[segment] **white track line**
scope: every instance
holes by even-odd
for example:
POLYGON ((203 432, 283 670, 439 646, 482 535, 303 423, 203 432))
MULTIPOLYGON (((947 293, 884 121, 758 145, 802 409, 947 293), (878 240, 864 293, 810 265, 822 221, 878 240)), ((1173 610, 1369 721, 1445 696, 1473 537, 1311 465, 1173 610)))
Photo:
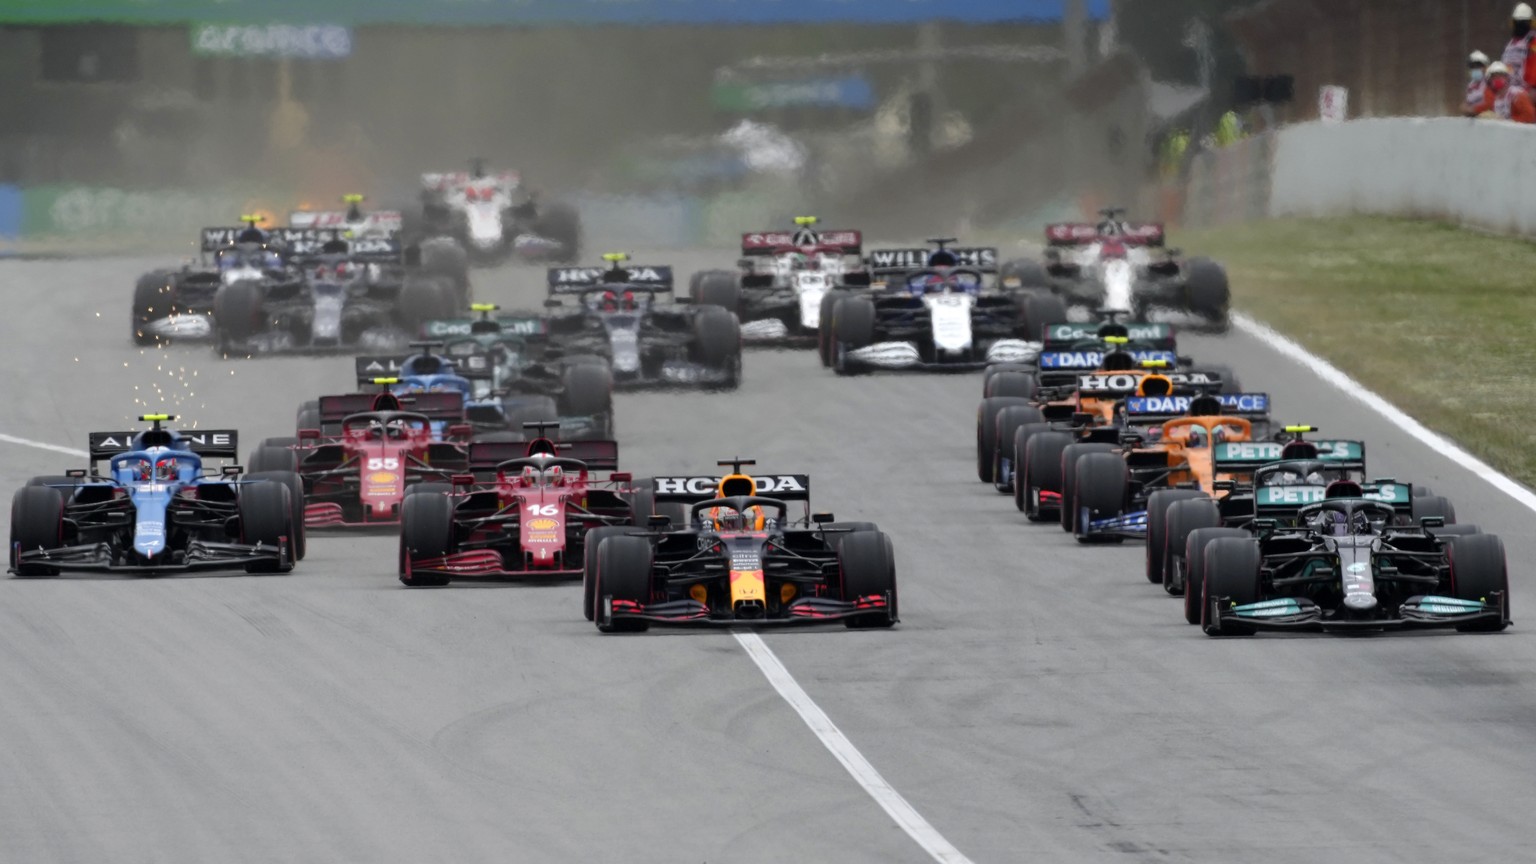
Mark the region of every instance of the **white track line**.
POLYGON ((1373 410, 1414 438, 1436 450, 1446 457, 1509 496, 1529 510, 1536 511, 1536 493, 1491 466, 1452 441, 1434 432, 1324 359, 1309 352, 1298 343, 1260 322, 1242 313, 1234 313, 1231 320, 1238 328, 1306 367, 1347 395, 1373 410))
POLYGON ((83 450, 22 438, 6 434, 0 434, 0 442, 9 443, 82 458, 89 458, 89 453, 83 450))
POLYGON ((756 632, 735 632, 734 636, 772 685, 856 781, 933 860, 945 864, 972 864, 971 860, 952 845, 896 790, 891 786, 810 697, 756 632))

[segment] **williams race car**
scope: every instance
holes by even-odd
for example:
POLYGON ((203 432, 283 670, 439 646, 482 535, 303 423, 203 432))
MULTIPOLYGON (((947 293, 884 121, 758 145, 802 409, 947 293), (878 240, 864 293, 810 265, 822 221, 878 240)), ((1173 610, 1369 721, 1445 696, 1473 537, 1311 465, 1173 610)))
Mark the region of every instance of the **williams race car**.
POLYGON ((847 285, 869 285, 869 273, 857 264, 862 247, 861 232, 846 230, 815 230, 816 217, 796 217, 796 230, 755 232, 742 235, 740 271, 712 270, 694 274, 690 282, 690 297, 695 304, 721 306, 736 313, 741 320, 742 335, 747 342, 812 344, 817 340, 824 298, 831 290, 847 285))
POLYGON ((242 477, 238 466, 230 465, 218 473, 205 474, 203 459, 235 459, 237 440, 235 431, 215 430, 176 432, 161 427, 172 415, 142 415, 153 428, 139 432, 99 432, 89 435, 90 470, 69 470, 65 475, 36 477, 14 494, 11 515, 10 572, 22 576, 49 576, 64 572, 107 572, 149 576, 221 569, 242 569, 248 572, 287 572, 302 555, 303 523, 295 518, 302 501, 291 497, 298 480, 290 474, 251 474, 242 477), (94 467, 102 460, 109 462, 106 474, 97 474, 94 467))
POLYGON ((599 529, 602 534, 588 539, 590 550, 585 569, 587 613, 603 632, 646 630, 650 623, 689 624, 785 623, 842 620, 849 627, 889 627, 899 620, 894 556, 890 538, 870 523, 835 523, 830 514, 809 515, 809 478, 803 475, 749 476, 740 472, 751 460, 729 460, 733 472, 723 477, 659 477, 654 480, 655 500, 687 503, 687 523, 675 526, 667 516, 652 516, 649 530, 599 529), (795 520, 788 511, 790 501, 805 501, 806 513, 795 520))
POLYGON ((1033 359, 1039 349, 1024 338, 1028 331, 1017 296, 995 287, 996 249, 946 248, 951 239, 934 239, 937 249, 874 250, 868 258, 873 290, 829 293, 830 315, 823 315, 822 359, 840 375, 880 369, 971 370, 996 362, 1023 362, 1033 359))
POLYGON ((257 228, 263 217, 245 214, 242 227, 213 227, 201 229, 200 258, 177 269, 155 270, 140 277, 136 285, 132 305, 132 338, 137 345, 156 345, 172 339, 201 340, 211 338, 214 332, 213 317, 216 297, 223 286, 244 281, 281 284, 292 281, 296 276, 285 260, 289 247, 282 235, 257 228))
POLYGON ((593 530, 633 525, 639 512, 642 523, 651 510, 651 498, 635 489, 628 474, 614 472, 602 480, 592 472, 616 470, 618 447, 611 441, 554 442, 542 436, 552 425, 533 423, 538 436, 528 443, 494 442, 469 445, 470 473, 454 477, 452 486, 420 486, 406 499, 402 514, 399 579, 409 587, 439 586, 458 579, 566 578, 580 576, 593 530))
POLYGON ((628 257, 619 252, 605 255, 609 268, 557 268, 548 270, 549 299, 548 344, 563 356, 601 357, 609 361, 617 387, 676 386, 734 389, 740 381, 742 365, 741 329, 734 313, 720 307, 661 302, 658 295, 672 292, 672 268, 664 266, 637 266, 625 264, 628 257))

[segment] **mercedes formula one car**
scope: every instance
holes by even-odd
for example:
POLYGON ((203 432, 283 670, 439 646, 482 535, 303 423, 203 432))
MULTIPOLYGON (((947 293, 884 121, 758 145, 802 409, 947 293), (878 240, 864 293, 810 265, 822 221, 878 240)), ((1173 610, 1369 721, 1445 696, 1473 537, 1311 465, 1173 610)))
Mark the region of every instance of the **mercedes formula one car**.
POLYGON ((719 463, 733 470, 723 477, 659 477, 654 480, 655 500, 687 503, 686 523, 673 525, 667 516, 651 516, 648 530, 614 528, 590 538, 585 571, 587 614, 603 632, 646 630, 650 623, 687 624, 790 623, 841 620, 849 627, 889 627, 899 620, 892 541, 871 523, 836 523, 830 514, 809 514, 809 478, 804 475, 745 475, 741 469, 754 463, 737 459, 719 463), (805 501, 805 513, 797 518, 789 514, 789 502, 805 501))
POLYGON ((544 437, 553 424, 532 423, 536 437, 529 443, 479 442, 469 445, 470 472, 454 477, 452 486, 420 485, 405 500, 402 517, 399 581, 410 587, 440 586, 459 579, 570 578, 581 574, 593 532, 635 523, 638 512, 642 523, 651 510, 650 499, 632 485, 630 475, 616 472, 618 445, 611 441, 556 442, 544 437), (612 471, 606 479, 598 478, 597 471, 612 471))
POLYGON ((467 446, 473 429, 463 422, 462 394, 456 392, 424 393, 399 396, 386 392, 326 396, 318 399, 318 428, 301 428, 296 438, 265 439, 250 455, 249 464, 258 469, 295 471, 303 483, 304 524, 317 528, 363 528, 398 524, 401 503, 410 487, 421 483, 446 482, 469 469, 467 446))
POLYGON ((537 195, 523 187, 519 173, 511 171, 487 173, 478 159, 469 172, 426 173, 421 175, 423 216, 429 228, 453 236, 477 263, 497 263, 513 256, 528 261, 575 262, 580 253, 581 225, 577 212, 567 205, 541 203, 537 195))
POLYGON ((1101 210, 1102 219, 1098 224, 1076 223, 1051 224, 1046 229, 1047 247, 1044 266, 1029 260, 1010 261, 1004 266, 1004 282, 1014 287, 1049 290, 1068 305, 1093 310, 1110 310, 1144 318, 1153 307, 1190 313, 1219 328, 1226 325, 1231 292, 1224 268, 1207 258, 1180 259, 1178 250, 1164 248, 1164 227, 1158 223, 1127 223, 1120 208, 1101 210))
POLYGON ((548 344, 565 356, 602 357, 610 363, 615 384, 620 387, 679 386, 732 389, 739 384, 742 366, 742 342, 740 326, 735 314, 721 307, 662 302, 658 294, 670 294, 673 286, 672 267, 628 265, 622 252, 604 255, 608 268, 554 268, 547 272, 549 291, 548 344))
POLYGON ((1330 483, 1321 501, 1301 507, 1292 526, 1262 517, 1250 523, 1256 537, 1216 537, 1204 547, 1199 567, 1192 568, 1187 591, 1200 597, 1199 622, 1208 635, 1248 635, 1262 629, 1360 631, 1440 627, 1469 631, 1500 631, 1510 624, 1509 584, 1504 549, 1497 536, 1478 533, 1450 533, 1440 517, 1425 517, 1415 525, 1401 525, 1399 506, 1367 496, 1359 484, 1345 481, 1330 483))
POLYGON ((96 432, 89 435, 90 470, 77 469, 60 476, 35 477, 13 495, 9 572, 22 576, 50 576, 65 572, 105 572, 149 576, 224 569, 242 569, 248 572, 287 572, 302 555, 303 525, 295 516, 303 502, 292 497, 298 478, 276 473, 242 475, 239 466, 228 465, 216 473, 205 473, 204 459, 235 459, 238 434, 228 430, 172 431, 161 426, 173 416, 156 414, 139 417, 153 428, 138 432, 96 432), (106 474, 98 474, 95 467, 105 459, 108 463, 106 474))
POLYGON ((948 248, 951 238, 931 239, 937 249, 874 250, 869 257, 870 291, 834 291, 825 299, 831 315, 823 315, 822 359, 840 375, 880 369, 939 370, 959 371, 977 369, 994 362, 1023 362, 1034 358, 1038 347, 1028 342, 1018 297, 995 286, 996 250, 988 248, 948 248))
POLYGON ((804 216, 795 218, 795 231, 765 231, 742 234, 739 271, 717 270, 697 272, 690 280, 690 297, 695 304, 720 306, 735 312, 741 320, 742 338, 749 342, 767 343, 814 344, 818 338, 823 300, 830 290, 847 285, 869 286, 869 274, 858 262, 863 242, 859 231, 815 229, 816 217, 804 216))

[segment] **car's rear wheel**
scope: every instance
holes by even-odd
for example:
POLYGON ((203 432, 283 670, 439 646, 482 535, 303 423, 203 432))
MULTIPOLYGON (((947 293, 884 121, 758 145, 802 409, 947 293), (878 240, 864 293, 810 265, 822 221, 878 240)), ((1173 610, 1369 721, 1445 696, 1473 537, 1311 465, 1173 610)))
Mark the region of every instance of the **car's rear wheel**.
POLYGON ((606 365, 580 364, 568 366, 562 373, 564 388, 560 398, 562 403, 557 414, 543 419, 555 420, 559 416, 582 417, 612 414, 613 408, 613 374, 606 365))
POLYGON ((215 296, 215 327, 219 349, 226 354, 239 354, 253 336, 265 329, 262 312, 263 292, 259 286, 250 281, 237 281, 220 288, 215 296))
POLYGON ((1151 493, 1147 501, 1147 540, 1145 548, 1145 574, 1148 581, 1157 584, 1163 584, 1167 557, 1167 517, 1170 506, 1183 500, 1205 497, 1202 491, 1186 489, 1161 489, 1151 493))
POLYGON ((712 270, 700 273, 692 298, 695 304, 718 306, 739 314, 740 310, 741 291, 739 275, 732 271, 712 270))
POLYGON ((1213 616, 1212 607, 1213 601, 1224 602, 1228 608, 1257 603, 1261 597, 1260 572, 1262 559, 1257 540, 1243 538, 1217 537, 1206 545, 1203 579, 1205 588, 1201 608, 1201 626, 1208 635, 1251 635, 1255 629, 1242 622, 1223 621, 1213 616))
POLYGON ((866 297, 850 295, 842 298, 833 306, 832 326, 834 335, 833 368, 839 374, 850 374, 853 370, 849 368, 843 360, 843 356, 846 352, 869 346, 875 342, 876 309, 873 302, 866 297))
POLYGON ((1227 324, 1230 304, 1230 289, 1226 272, 1219 264, 1207 258, 1196 257, 1187 260, 1184 265, 1186 305, 1190 311, 1206 319, 1214 325, 1224 328, 1227 324))
POLYGON ((175 278, 173 274, 163 271, 156 271, 141 276, 135 286, 132 311, 132 339, 136 345, 145 346, 160 344, 166 340, 147 329, 152 322, 166 318, 177 312, 174 302, 175 294, 175 278))
POLYGON ((849 629, 884 628, 892 626, 898 619, 896 578, 893 548, 889 536, 877 530, 854 532, 845 536, 838 547, 842 597, 845 602, 854 602, 861 598, 883 596, 888 598, 888 606, 880 610, 843 619, 849 629))
POLYGON ((996 374, 989 379, 984 386, 984 395, 988 397, 1013 397, 1033 399, 1038 389, 1038 380, 1033 373, 1008 371, 996 374))
POLYGON ((1015 397, 994 397, 983 399, 978 407, 977 422, 977 470, 979 479, 987 484, 993 482, 993 472, 995 464, 995 454, 998 444, 998 417, 1004 409, 1016 407, 1021 408, 1032 407, 1028 400, 1015 397))
POLYGON ((1022 474, 1015 480, 1014 495, 1016 508, 1023 512, 1029 520, 1035 522, 1060 520, 1060 504, 1046 506, 1043 492, 1061 493, 1062 488, 1062 452, 1074 442, 1071 434, 1053 429, 1047 424, 1041 424, 1040 428, 1023 427, 1015 434, 1015 467, 1022 466, 1022 474))
POLYGON ((1444 519, 1445 525, 1456 524, 1456 514, 1454 506, 1446 497, 1432 495, 1412 498, 1412 513, 1415 524, 1420 523, 1422 519, 1430 517, 1438 517, 1444 519))
POLYGON ((1072 503, 1075 497, 1076 482, 1076 466, 1078 461, 1089 453, 1107 453, 1116 451, 1114 445, 1106 443, 1074 443, 1062 448, 1060 469, 1061 487, 1061 503, 1060 516, 1062 529, 1070 533, 1076 531, 1075 511, 1072 503))
POLYGON ((693 320, 696 356, 697 361, 708 368, 725 372, 726 380, 719 386, 725 389, 735 389, 739 384, 742 367, 742 338, 739 320, 732 311, 718 306, 705 306, 699 310, 693 320))
POLYGON ((253 473, 275 471, 294 472, 298 467, 298 455, 294 450, 284 446, 274 446, 264 442, 250 452, 246 465, 246 471, 253 473))
POLYGON ((1028 341, 1035 342, 1043 341, 1046 327, 1051 324, 1065 322, 1067 318, 1066 304, 1058 295, 1040 292, 1033 292, 1025 295, 1021 305, 1020 336, 1028 341))
POLYGON ((852 295, 846 290, 834 289, 826 292, 821 299, 818 323, 818 352, 821 365, 828 368, 833 366, 835 354, 835 341, 833 325, 834 315, 833 310, 838 301, 852 295))
POLYGON ((1004 493, 1012 493, 1014 449, 1013 445, 1019 429, 1026 426, 1038 427, 1045 421, 1040 409, 1029 406, 1010 406, 999 412, 996 419, 997 428, 993 437, 993 449, 991 457, 993 462, 992 477, 995 488, 1004 493))

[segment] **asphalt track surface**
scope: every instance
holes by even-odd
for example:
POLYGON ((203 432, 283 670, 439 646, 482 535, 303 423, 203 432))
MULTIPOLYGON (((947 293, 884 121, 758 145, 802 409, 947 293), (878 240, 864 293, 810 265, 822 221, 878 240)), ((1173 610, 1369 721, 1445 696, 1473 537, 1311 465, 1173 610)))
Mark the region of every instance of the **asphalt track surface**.
MULTIPOLYGON (((978 376, 833 377, 807 352, 750 352, 739 393, 621 395, 617 414, 624 466, 637 473, 706 472, 720 456, 756 456, 763 471, 811 473, 817 509, 879 522, 897 543, 904 623, 890 632, 764 631, 767 644, 855 746, 953 844, 973 861, 1463 862, 1536 860, 1530 803, 1536 768, 1536 641, 1519 616, 1533 601, 1531 514, 1250 336, 1185 338, 1185 352, 1233 364, 1246 387, 1270 391, 1281 418, 1368 440, 1372 471, 1427 483, 1456 502, 1461 519, 1503 535, 1510 554, 1517 627, 1501 635, 1292 636, 1213 641, 1183 623, 1179 604, 1143 580, 1140 546, 1080 548, 1058 529, 1026 525, 1008 500, 975 482, 972 439, 978 376)), ((745 862, 930 860, 845 772, 726 632, 655 629, 641 636, 602 637, 579 615, 576 584, 472 586, 409 592, 395 582, 392 537, 314 537, 308 559, 289 576, 0 581, 0 860, 29 862, 528 861, 745 862)), ((86 433, 163 406, 208 427, 239 427, 246 444, 288 431, 299 400, 350 388, 347 358, 219 361, 202 345, 140 351, 126 341, 131 279, 153 261, 0 262, 9 315, 0 324, 9 364, 0 434, 82 449, 86 433)), ((82 460, 4 441, 0 478, 9 488, 82 460)), ((511 268, 477 275, 480 299, 533 301, 540 274, 511 268)), ((728 254, 673 256, 680 272, 731 260, 728 254)))

